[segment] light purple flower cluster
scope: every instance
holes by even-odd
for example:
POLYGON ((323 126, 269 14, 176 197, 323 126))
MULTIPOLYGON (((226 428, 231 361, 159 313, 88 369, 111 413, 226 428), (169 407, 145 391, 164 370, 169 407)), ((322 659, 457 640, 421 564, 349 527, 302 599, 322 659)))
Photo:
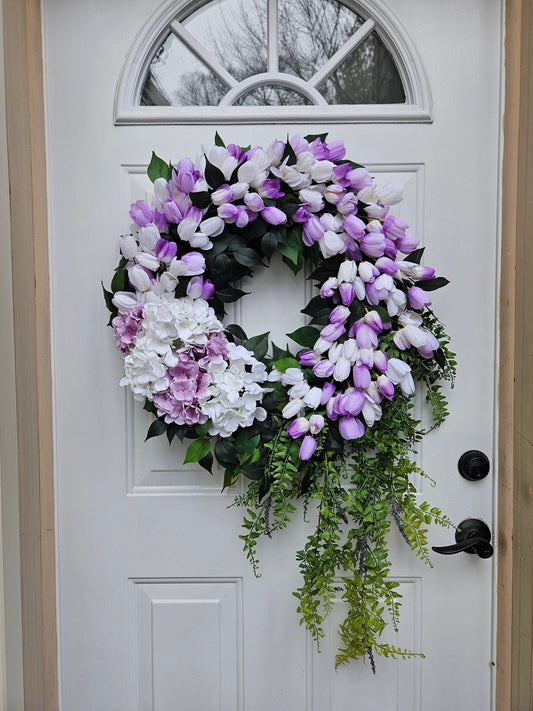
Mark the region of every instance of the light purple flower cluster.
POLYGON ((196 424, 204 424, 207 420, 207 415, 201 411, 200 398, 206 397, 207 387, 212 383, 212 378, 208 371, 210 363, 221 363, 228 358, 227 341, 223 334, 219 332, 211 334, 205 346, 196 346, 189 350, 180 351, 176 354, 177 364, 169 368, 166 374, 168 385, 167 389, 154 395, 154 402, 159 416, 164 416, 166 422, 192 426, 196 424))

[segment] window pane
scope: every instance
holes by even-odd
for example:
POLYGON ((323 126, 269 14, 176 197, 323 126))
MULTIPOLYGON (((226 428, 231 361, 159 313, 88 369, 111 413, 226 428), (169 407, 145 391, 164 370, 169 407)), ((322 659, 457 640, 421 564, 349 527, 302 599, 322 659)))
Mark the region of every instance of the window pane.
POLYGON ((325 63, 351 36, 363 23, 362 19, 351 10, 335 0, 278 0, 279 24, 278 33, 279 55, 279 71, 295 75, 308 81, 325 63))
POLYGON ((229 73, 239 80, 267 71, 267 0, 214 0, 192 14, 181 23, 195 36, 208 51, 216 57, 229 73))
POLYGON ((249 91, 234 102, 235 106, 274 106, 297 105, 311 105, 312 103, 308 98, 293 89, 277 85, 268 85, 257 87, 249 91))
POLYGON ((389 53, 374 31, 358 46, 351 53, 323 83, 317 87, 329 104, 358 104, 405 103, 405 95, 398 71, 389 53))
POLYGON ((229 88, 187 49, 174 35, 170 34, 151 62, 141 97, 141 105, 217 105, 229 88))

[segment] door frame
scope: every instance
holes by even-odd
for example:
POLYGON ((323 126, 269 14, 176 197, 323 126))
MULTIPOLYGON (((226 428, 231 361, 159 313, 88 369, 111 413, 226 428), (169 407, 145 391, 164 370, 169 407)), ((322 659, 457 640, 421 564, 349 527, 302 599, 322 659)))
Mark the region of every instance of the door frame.
MULTIPOLYGON (((24 708, 57 711, 59 690, 56 599, 52 378, 50 336, 50 309, 46 182, 46 171, 41 10, 40 0, 1 0, 3 13, 7 141, 9 170, 12 266, 13 274, 14 329, 2 315, 2 331, 14 346, 15 358, 8 374, 16 388, 16 420, 18 436, 3 444, 0 464, 12 457, 18 460, 18 503, 2 495, 2 507, 19 506, 20 573, 22 625, 24 708)), ((533 300, 530 285, 533 262, 533 240, 528 239, 528 225, 533 224, 533 207, 526 198, 533 188, 533 133, 528 130, 533 114, 533 44, 527 40, 533 33, 533 0, 505 0, 505 84, 503 100, 503 143, 500 199, 501 249, 499 319, 499 423, 498 430, 497 547, 496 583, 497 597, 495 711, 519 711, 529 707, 533 685, 532 662, 533 648, 533 548, 530 544, 533 532, 533 421, 533 380, 528 369, 528 359, 533 350, 533 323, 528 312, 528 299, 533 300)))

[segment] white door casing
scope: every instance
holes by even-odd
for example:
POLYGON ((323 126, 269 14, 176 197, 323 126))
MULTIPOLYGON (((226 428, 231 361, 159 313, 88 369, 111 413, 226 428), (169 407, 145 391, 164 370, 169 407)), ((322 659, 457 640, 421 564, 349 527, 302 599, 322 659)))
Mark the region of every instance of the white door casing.
MULTIPOLYGON (((301 711, 416 709, 489 708, 491 689, 491 563, 463 554, 448 558, 434 556, 435 569, 427 570, 393 537, 394 576, 400 580, 404 599, 398 644, 426 652, 426 659, 407 662, 379 659, 376 679, 362 661, 334 672, 335 613, 320 655, 299 626, 291 591, 299 585, 294 551, 302 545, 306 531, 300 523, 260 548, 263 577, 255 581, 240 548, 240 511, 226 508, 231 499, 209 475, 180 466, 180 454, 160 440, 142 444, 148 421, 118 386, 121 367, 98 288, 100 280, 108 281, 118 254, 118 235, 128 229, 129 202, 144 197, 150 182, 141 174, 153 150, 173 160, 196 153, 212 140, 216 124, 113 126, 113 99, 118 78, 132 40, 156 7, 147 0, 75 3, 47 0, 44 5, 56 433, 59 613, 63 711, 103 709, 265 710, 273 707, 301 711)), ((420 455, 421 465, 438 483, 434 491, 424 483, 421 495, 440 506, 457 522, 474 515, 492 523, 492 481, 466 482, 456 472, 457 459, 465 449, 483 449, 493 460, 494 359, 501 9, 499 0, 416 4, 402 0, 393 6, 427 70, 434 104, 434 123, 323 125, 333 138, 344 138, 351 158, 368 165, 381 181, 391 174, 407 188, 401 212, 427 247, 426 261, 451 280, 450 286, 434 295, 435 310, 447 325, 460 361, 456 388, 450 395, 450 418, 440 431, 427 436, 420 455)), ((265 271, 254 278, 254 293, 242 303, 242 325, 253 334, 265 321, 279 335, 300 325, 305 286, 287 271, 275 273, 265 271)), ((263 143, 287 133, 317 132, 317 126, 288 121, 282 126, 269 125, 267 108, 262 125, 226 125, 221 131, 227 142, 263 143)), ((432 531, 433 545, 450 543, 452 532, 432 531)))

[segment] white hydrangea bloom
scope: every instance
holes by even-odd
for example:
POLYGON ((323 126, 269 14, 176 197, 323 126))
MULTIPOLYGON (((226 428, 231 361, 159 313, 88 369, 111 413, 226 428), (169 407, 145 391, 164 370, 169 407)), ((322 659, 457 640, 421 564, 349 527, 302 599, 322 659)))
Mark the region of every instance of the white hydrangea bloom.
POLYGON ((259 406, 263 396, 264 391, 260 384, 266 380, 266 369, 264 365, 255 359, 252 353, 243 347, 228 343, 228 361, 214 366, 208 365, 208 371, 212 378, 212 382, 207 388, 205 395, 198 399, 202 412, 210 418, 213 424, 209 431, 210 435, 230 436, 239 427, 248 427, 256 420, 263 421, 266 417, 266 410, 259 406))
POLYGON ((123 386, 129 385, 136 399, 142 401, 147 397, 152 400, 154 393, 165 390, 168 386, 168 382, 165 376, 166 368, 160 355, 153 348, 153 342, 145 336, 139 334, 136 340, 135 346, 129 354, 124 358, 124 368, 125 376, 119 383, 123 386))
POLYGON ((160 342, 162 347, 168 347, 178 339, 177 347, 189 347, 197 345, 206 345, 209 333, 222 331, 223 327, 216 317, 215 312, 204 299, 193 299, 187 296, 179 299, 164 300, 148 304, 144 308, 143 330, 148 337, 160 342))

